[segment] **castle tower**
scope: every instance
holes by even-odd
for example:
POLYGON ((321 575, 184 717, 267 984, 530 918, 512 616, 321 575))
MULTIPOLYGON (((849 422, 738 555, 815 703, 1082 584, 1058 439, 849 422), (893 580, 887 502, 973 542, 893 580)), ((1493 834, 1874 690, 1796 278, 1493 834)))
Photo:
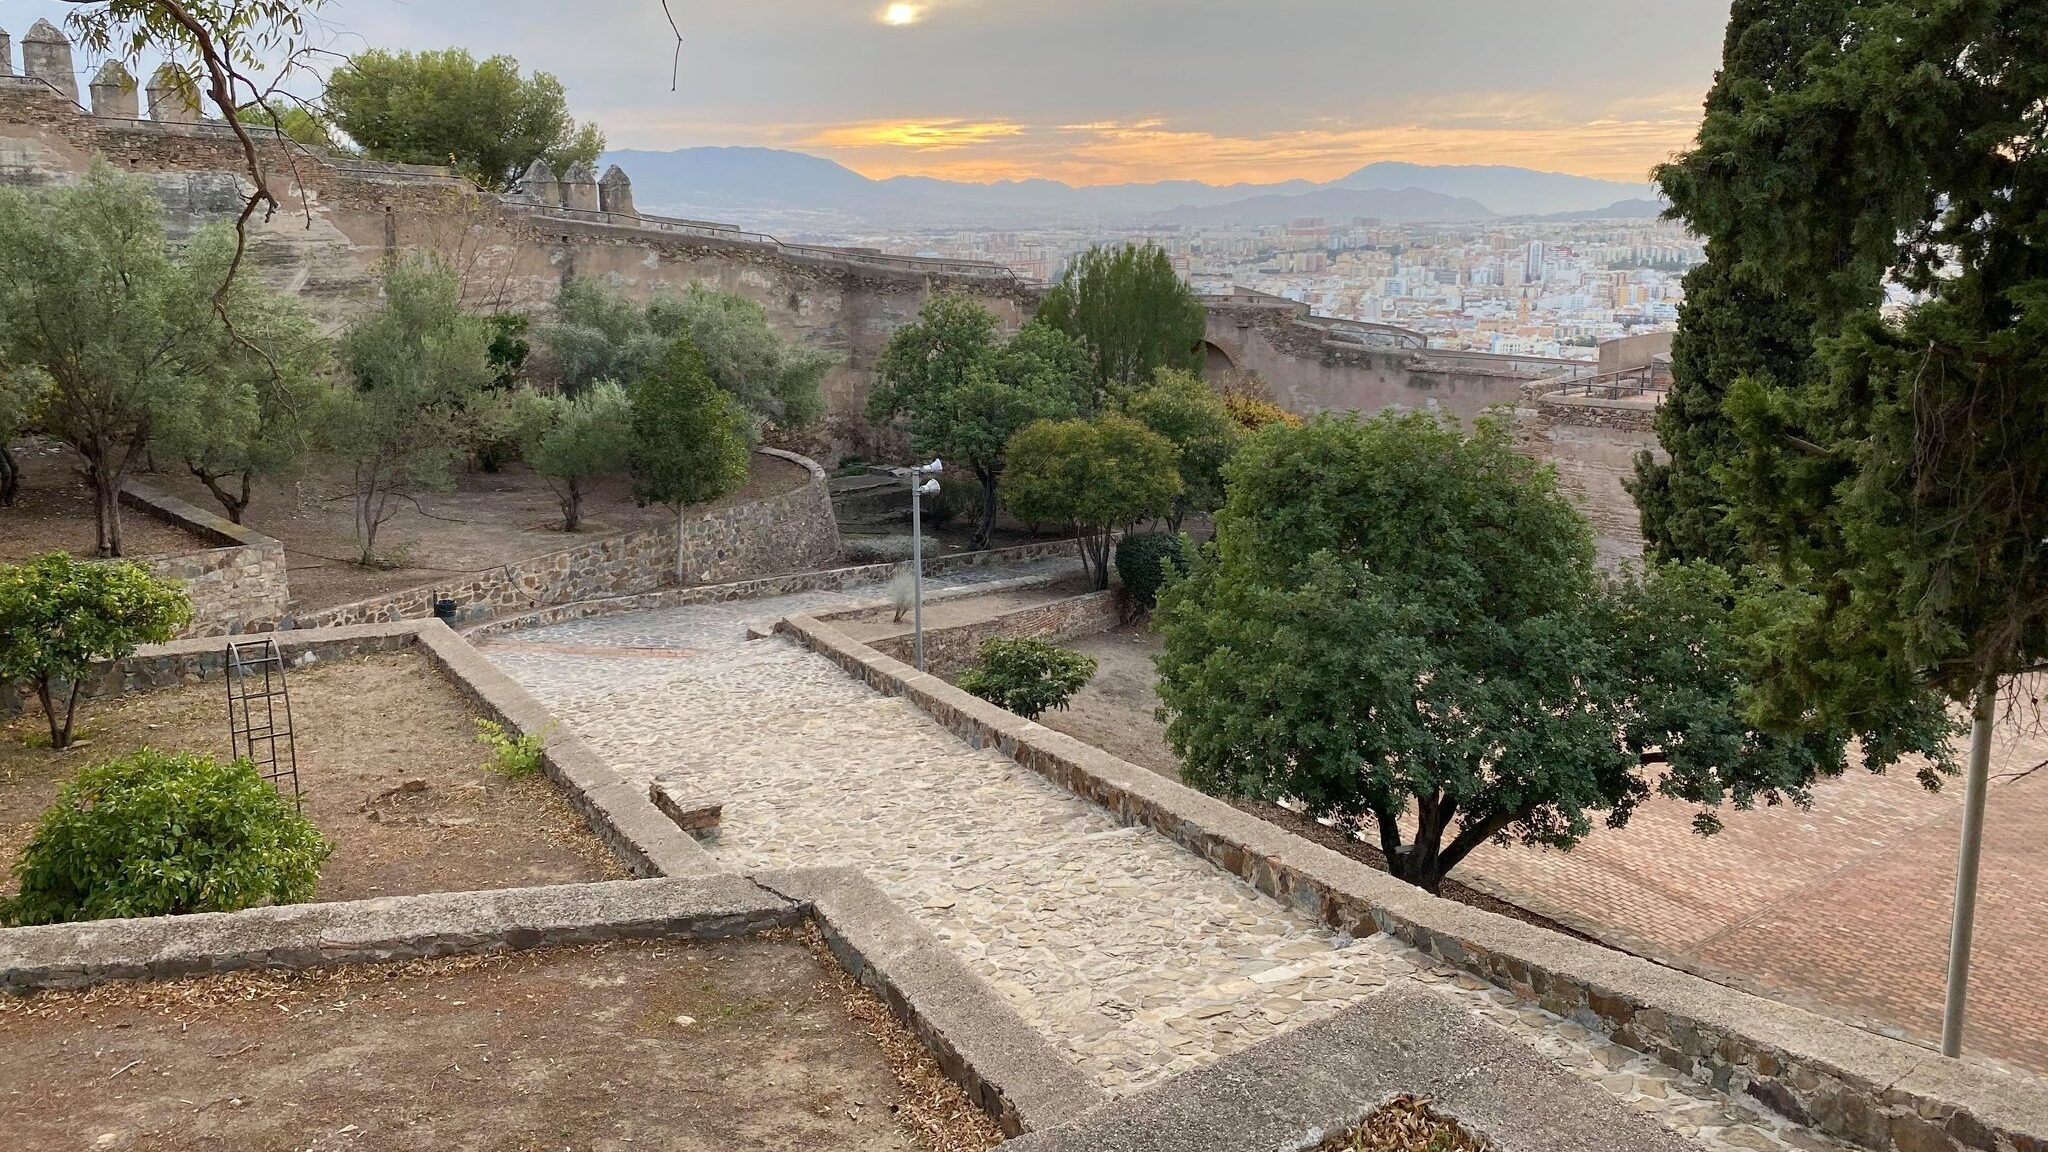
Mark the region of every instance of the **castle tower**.
POLYGON ((74 71, 71 45, 60 30, 46 19, 39 19, 22 39, 23 75, 43 80, 75 103, 79 98, 79 91, 74 71))
POLYGON ((608 213, 630 216, 638 215, 633 203, 631 182, 628 176, 618 165, 614 164, 608 168, 599 181, 599 198, 601 210, 608 213))
POLYGON ((571 166, 561 179, 561 204, 568 209, 594 212, 600 209, 599 189, 596 178, 588 165, 579 161, 571 166))
POLYGON ((147 87, 150 120, 167 123, 197 123, 201 118, 197 87, 189 75, 182 68, 167 62, 152 75, 147 87))
POLYGON ((90 85, 91 109, 95 116, 131 120, 140 118, 137 82, 127 68, 117 60, 109 59, 92 78, 90 85))
POLYGON ((520 180, 513 194, 514 199, 546 206, 560 206, 562 199, 561 187, 554 173, 544 160, 537 158, 529 167, 520 180))
POLYGON ((0 29, 0 76, 10 76, 14 75, 12 60, 12 42, 10 36, 4 29, 0 29))

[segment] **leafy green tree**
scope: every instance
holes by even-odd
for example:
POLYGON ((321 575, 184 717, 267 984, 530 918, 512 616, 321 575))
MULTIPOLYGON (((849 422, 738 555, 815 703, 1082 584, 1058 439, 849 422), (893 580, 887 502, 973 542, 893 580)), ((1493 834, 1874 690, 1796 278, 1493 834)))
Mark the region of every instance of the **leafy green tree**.
POLYGON ((311 148, 342 151, 330 125, 325 118, 304 106, 273 100, 266 103, 247 103, 237 110, 237 119, 251 129, 282 134, 293 142, 311 148))
POLYGON ((111 557, 122 553, 119 490, 164 423, 216 402, 219 389, 241 387, 240 368, 220 365, 224 338, 254 348, 250 335, 233 333, 263 328, 261 294, 221 292, 233 251, 220 232, 206 234, 174 256, 166 245, 162 207, 148 182, 98 163, 77 185, 30 191, 0 188, 0 360, 38 374, 45 382, 37 422, 84 457, 94 492, 99 555, 111 557), (231 333, 221 317, 236 321, 231 333))
POLYGON ((623 473, 634 446, 633 412, 625 388, 614 381, 600 381, 573 398, 533 396, 541 415, 525 428, 525 461, 548 481, 559 500, 564 516, 563 531, 574 533, 581 528, 584 487, 595 478, 623 473))
POLYGON ((959 677, 958 687, 1024 718, 1035 720, 1047 710, 1064 710, 1074 694, 1086 686, 1098 670, 1096 659, 1040 640, 997 637, 984 641, 977 653, 976 662, 959 677))
POLYGON ((1055 329, 1033 322, 1006 343, 998 343, 996 319, 986 308, 962 296, 941 293, 924 303, 919 320, 896 331, 884 352, 876 386, 869 399, 870 417, 879 421, 907 414, 914 452, 965 462, 981 485, 982 501, 972 547, 989 547, 1001 502, 1000 488, 1010 437, 1037 420, 1070 418, 1079 412, 1087 384, 1085 353, 1078 343, 1055 329))
POLYGON ((396 511, 392 499, 401 492, 446 490, 453 485, 452 467, 468 453, 471 417, 493 377, 488 352, 492 333, 486 321, 461 312, 459 279, 449 270, 428 260, 410 260, 394 266, 386 275, 382 305, 354 321, 342 335, 339 352, 351 384, 336 390, 327 425, 331 449, 351 463, 359 563, 375 564, 377 531, 396 511))
POLYGON ((489 349, 489 358, 493 371, 494 386, 501 390, 511 389, 517 382, 531 353, 531 345, 527 337, 531 324, 530 317, 523 313, 500 313, 493 314, 487 318, 493 336, 489 349))
POLYGON ((264 904, 290 904, 312 899, 321 865, 332 850, 315 827, 244 759, 223 763, 204 756, 147 749, 88 767, 62 789, 56 803, 44 813, 14 869, 21 882, 19 894, 0 903, 0 922, 19 925, 232 911, 264 904))
MULTIPOLYGON (((1323 417, 1298 428, 1275 424, 1254 436, 1229 467, 1229 498, 1217 517, 1216 545, 1163 594, 1155 622, 1165 641, 1159 662, 1169 738, 1191 783, 1219 794, 1296 802, 1348 832, 1375 834, 1394 875, 1431 890, 1478 846, 1499 837, 1567 849, 1590 831, 1593 812, 1619 827, 1652 791, 1700 805, 1699 830, 1713 831, 1717 806, 1804 801, 1814 779, 1843 771, 1849 740, 1840 732, 1779 737, 1756 728, 1743 713, 1744 622, 1729 613, 1732 578, 1712 566, 1667 566, 1612 584, 1597 574, 1591 532, 1547 469, 1516 453, 1502 423, 1483 420, 1474 436, 1420 413, 1367 419, 1323 417), (1660 773, 1644 762, 1653 750, 1667 761, 1660 773)), ((1904 751, 1896 728, 1864 749, 1873 768, 1894 762, 1904 751)), ((1947 724, 1937 711, 1919 743, 1938 745, 1947 724)))
POLYGON ((535 327, 535 339, 549 352, 555 376, 566 394, 573 395, 597 380, 611 379, 630 385, 664 360, 670 343, 651 329, 645 310, 612 285, 591 277, 575 277, 563 285, 557 297, 555 315, 535 327))
POLYGON ((175 583, 157 579, 141 566, 126 562, 84 562, 54 552, 18 565, 0 566, 0 684, 29 684, 36 692, 47 719, 53 749, 70 745, 79 694, 96 663, 124 658, 140 644, 168 642, 191 617, 189 600, 175 583), (61 710, 57 705, 60 690, 65 693, 61 710))
POLYGON ((1018 432, 1008 444, 1010 507, 1024 521, 1066 524, 1077 534, 1085 566, 1100 590, 1108 587, 1112 543, 1116 533, 1142 520, 1165 514, 1181 489, 1175 449, 1165 438, 1129 417, 1106 413, 1091 420, 1039 421, 1018 432))
POLYGON ((1154 609, 1159 594, 1170 580, 1186 575, 1191 565, 1190 555, 1193 550, 1186 536, 1162 533, 1125 535, 1118 543, 1115 552, 1116 568, 1120 582, 1136 612, 1143 613, 1154 609))
POLYGON ((1176 446, 1183 488, 1167 518, 1168 531, 1177 535, 1188 513, 1209 513, 1221 506, 1224 498, 1223 469, 1242 437, 1242 429, 1221 397, 1196 375, 1178 369, 1160 368, 1150 385, 1132 395, 1125 405, 1125 411, 1176 446))
POLYGON ((577 162, 593 165, 604 147, 604 136, 592 125, 577 125, 568 113, 565 89, 556 77, 543 71, 522 77, 517 60, 499 55, 479 62, 463 49, 421 52, 373 50, 357 54, 329 77, 325 99, 335 125, 374 159, 405 163, 451 165, 493 190, 509 188, 536 159, 545 159, 558 174, 577 162))
MULTIPOLYGON (((228 282, 224 298, 237 324, 233 331, 209 323, 203 313, 190 319, 205 339, 188 358, 195 387, 188 402, 158 414, 153 442, 154 454, 181 460, 215 497, 234 523, 243 522, 255 476, 284 477, 297 469, 316 442, 328 394, 329 344, 308 312, 293 299, 279 295, 244 277, 228 282)), ((209 309, 204 287, 224 281, 234 239, 221 230, 210 230, 186 252, 192 278, 183 307, 209 309)))
POLYGON ((1205 357, 1206 311, 1174 269, 1165 251, 1149 244, 1093 249, 1076 260, 1042 302, 1037 318, 1083 341, 1093 359, 1095 381, 1104 396, 1122 396, 1147 384, 1161 366, 1199 374, 1205 357))
MULTIPOLYGON (((749 474, 748 420, 736 401, 712 382, 702 354, 688 339, 676 339, 658 368, 626 386, 632 413, 633 442, 628 457, 635 498, 643 505, 657 503, 670 507, 680 518, 688 507, 719 499, 744 487, 749 474)), ((686 582, 688 575, 683 562, 683 541, 679 539, 677 579, 686 582)))
POLYGON ((814 425, 826 412, 821 383, 839 359, 828 353, 792 345, 770 327, 764 307, 742 296, 693 283, 680 293, 659 292, 646 307, 647 327, 666 344, 679 337, 687 338, 703 352, 712 381, 737 400, 759 422, 786 431, 799 431, 814 425))

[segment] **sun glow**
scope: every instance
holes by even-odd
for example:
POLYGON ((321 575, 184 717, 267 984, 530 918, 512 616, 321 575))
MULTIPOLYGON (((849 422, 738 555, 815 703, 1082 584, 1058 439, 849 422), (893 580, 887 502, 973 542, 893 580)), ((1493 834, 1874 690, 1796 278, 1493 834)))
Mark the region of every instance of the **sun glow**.
POLYGON ((884 10, 881 16, 883 22, 892 26, 907 26, 915 23, 923 16, 923 6, 911 3, 891 3, 884 10))

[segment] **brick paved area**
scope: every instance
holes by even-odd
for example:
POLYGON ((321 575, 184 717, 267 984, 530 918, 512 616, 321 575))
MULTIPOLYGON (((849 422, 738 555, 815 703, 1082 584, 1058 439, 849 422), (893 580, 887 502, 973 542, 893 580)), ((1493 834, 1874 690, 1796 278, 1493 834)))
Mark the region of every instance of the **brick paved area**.
POLYGON ((994 753, 970 749, 903 700, 881 697, 825 660, 780 639, 745 643, 745 624, 834 603, 836 593, 581 621, 517 634, 483 650, 634 779, 670 775, 726 805, 712 851, 745 872, 800 864, 860 867, 985 976, 1022 1016, 1111 1092, 1129 1092, 1324 1014, 1396 981, 1426 984, 1501 1022, 1571 1069, 1713 1150, 1829 1147, 1799 1131, 1470 979, 1435 968, 1393 940, 1340 938, 1147 831, 1118 827, 1103 813, 994 753))

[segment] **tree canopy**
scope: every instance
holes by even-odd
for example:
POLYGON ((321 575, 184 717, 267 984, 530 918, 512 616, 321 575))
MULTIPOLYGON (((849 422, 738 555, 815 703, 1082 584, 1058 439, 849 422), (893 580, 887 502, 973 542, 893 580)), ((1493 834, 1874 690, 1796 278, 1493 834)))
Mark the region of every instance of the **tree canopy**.
POLYGON ((1165 438, 1131 418, 1110 412, 1087 420, 1039 421, 1018 432, 1008 444, 1010 506, 1014 514, 1027 521, 1065 525, 1078 535, 1085 565, 1099 588, 1107 588, 1114 535, 1141 520, 1164 515, 1181 489, 1176 450, 1165 438))
POLYGON ((341 338, 339 353, 352 385, 338 389, 328 430, 331 449, 351 463, 361 563, 375 563, 377 531, 396 510, 390 501, 401 492, 446 490, 452 483, 452 468, 468 451, 470 418, 493 377, 488 357, 492 331, 486 321, 461 311, 459 279, 447 268, 428 260, 410 260, 394 266, 386 277, 381 305, 352 322, 341 338))
POLYGON ((1176 272, 1167 253, 1153 245, 1091 248, 1071 265, 1041 304, 1038 319, 1079 339, 1090 352, 1097 386, 1105 396, 1121 396, 1150 382, 1157 369, 1168 366, 1199 374, 1205 358, 1206 311, 1176 272))
POLYGON ((564 513, 563 531, 573 533, 581 528, 582 502, 586 485, 594 478, 624 473, 634 445, 632 407, 624 387, 613 381, 600 381, 573 398, 527 392, 520 397, 531 414, 521 421, 524 459, 552 485, 564 513))
MULTIPOLYGON (((1730 614, 1731 577, 1712 566, 1664 566, 1615 582, 1597 574, 1591 532, 1547 469, 1515 452, 1504 425, 1483 420, 1474 436, 1420 413, 1272 425, 1252 437, 1228 467, 1229 497, 1217 516, 1216 542, 1160 600, 1160 693, 1169 714, 1168 737, 1191 784, 1228 795, 1295 800, 1343 829, 1375 833, 1396 876, 1432 889, 1476 847, 1496 837, 1567 848, 1590 832, 1594 813, 1619 826, 1654 791, 1699 805, 1701 831, 1712 831, 1716 806, 1804 801, 1813 780, 1845 769, 1848 738, 1840 732, 1776 736, 1750 723, 1743 709, 1746 622, 1730 614), (1653 751, 1668 762, 1661 774, 1644 762, 1653 751)), ((1948 728, 1937 709, 1927 730, 1888 729, 1866 752, 1874 768, 1896 761, 1907 742, 1938 746, 1948 728)))
POLYGON ((740 489, 747 481, 749 454, 746 415, 735 400, 718 388, 711 378, 701 351, 685 338, 672 342, 659 365, 628 386, 634 434, 629 460, 636 499, 643 504, 658 503, 676 509, 715 500, 740 489))
POLYGON ((517 60, 501 55, 478 61, 462 48, 423 52, 371 50, 357 54, 329 77, 325 100, 335 125, 374 159, 404 163, 451 165, 490 189, 509 188, 537 158, 545 160, 558 175, 575 163, 594 164, 604 148, 604 134, 592 123, 577 124, 568 112, 566 92, 558 78, 544 71, 522 76, 517 60))
POLYGON ((1209 513, 1221 506, 1224 498, 1223 468, 1242 439, 1242 428, 1221 396, 1194 374, 1178 369, 1160 368, 1150 385, 1132 395, 1125 406, 1128 413, 1172 443, 1177 450, 1182 486, 1167 520, 1169 532, 1178 533, 1186 516, 1192 512, 1209 513))
POLYGON ((1000 505, 1000 487, 1010 439, 1035 421, 1073 417, 1080 412, 1089 389, 1086 353, 1076 341, 1055 329, 1033 322, 1006 342, 998 340, 996 317, 984 307, 964 297, 942 293, 927 300, 917 321, 896 331, 884 352, 875 389, 870 393, 869 414, 878 421, 907 415, 914 453, 947 458, 970 467, 982 486, 982 506, 973 542, 976 548, 989 547, 1000 505))

